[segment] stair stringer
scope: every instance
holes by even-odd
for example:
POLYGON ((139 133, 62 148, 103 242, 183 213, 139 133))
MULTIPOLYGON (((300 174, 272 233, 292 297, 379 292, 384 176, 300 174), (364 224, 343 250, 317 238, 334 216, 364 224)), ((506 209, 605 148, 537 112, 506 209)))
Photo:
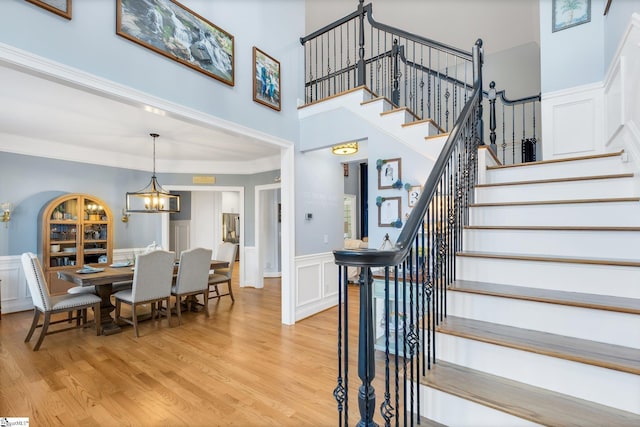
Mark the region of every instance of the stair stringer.
MULTIPOLYGON (((437 159, 447 138, 430 138, 427 142, 424 138, 433 134, 438 131, 432 123, 427 121, 423 123, 405 127, 401 124, 410 123, 413 119, 412 115, 403 109, 389 110, 389 103, 383 98, 372 101, 372 94, 365 88, 358 88, 313 104, 306 105, 298 111, 302 128, 309 119, 319 114, 340 111, 349 111, 368 123, 377 130, 387 135, 396 142, 400 143, 434 162, 437 159)), ((333 143, 348 141, 342 140, 333 143)))

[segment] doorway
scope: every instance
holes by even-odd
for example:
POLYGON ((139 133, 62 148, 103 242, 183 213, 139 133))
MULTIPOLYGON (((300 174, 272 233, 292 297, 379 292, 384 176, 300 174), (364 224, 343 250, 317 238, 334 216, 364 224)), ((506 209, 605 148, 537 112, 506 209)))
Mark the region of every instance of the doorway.
POLYGON ((256 209, 255 222, 255 240, 257 256, 258 275, 257 280, 257 287, 264 287, 264 277, 281 277, 282 273, 282 211, 281 188, 280 184, 268 184, 255 186, 255 205, 256 209))
MULTIPOLYGON (((182 236, 179 243, 175 242, 180 239, 175 238, 173 244, 186 245, 190 247, 200 247, 211 248, 215 257, 218 246, 223 240, 223 227, 222 218, 223 210, 236 210, 239 217, 236 233, 240 236, 244 235, 243 219, 245 215, 244 204, 244 187, 196 186, 165 186, 167 190, 182 192, 191 192, 191 200, 190 207, 191 213, 187 228, 181 224, 177 224, 182 236), (237 208, 230 209, 224 205, 229 205, 229 198, 237 202, 237 208)), ((171 248, 171 222, 168 214, 163 214, 162 237, 162 247, 171 248)), ((240 238, 238 243, 239 277, 239 287, 245 286, 244 249, 244 239, 240 238)))

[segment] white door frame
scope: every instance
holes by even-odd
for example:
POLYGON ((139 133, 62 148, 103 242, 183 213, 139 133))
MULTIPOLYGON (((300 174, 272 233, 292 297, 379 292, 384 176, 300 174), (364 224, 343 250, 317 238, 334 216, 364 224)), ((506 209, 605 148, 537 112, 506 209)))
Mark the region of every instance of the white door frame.
MULTIPOLYGON (((241 220, 239 225, 240 231, 240 236, 244 236, 244 225, 243 225, 245 216, 244 197, 244 187, 226 186, 199 186, 177 185, 163 185, 164 188, 171 191, 187 191, 226 192, 239 192, 239 212, 241 220)), ((163 248, 169 248, 170 227, 169 214, 162 214, 162 227, 161 244, 163 248)), ((239 282, 241 287, 245 282, 245 277, 244 246, 244 239, 241 237, 239 244, 239 249, 240 271, 239 282)), ((216 248, 212 248, 215 253, 216 248)))
MULTIPOLYGON (((279 183, 272 184, 256 185, 255 188, 254 198, 254 203, 256 214, 254 217, 255 244, 257 255, 259 273, 258 278, 258 284, 256 287, 262 288, 264 285, 264 277, 261 264, 262 259, 262 249, 260 243, 260 233, 259 231, 260 227, 259 214, 261 211, 262 205, 261 207, 260 197, 263 191, 281 189, 281 184, 279 183)), ((282 254, 280 254, 281 265, 282 263, 282 254)), ((280 236, 280 240, 282 240, 282 236, 280 236)))

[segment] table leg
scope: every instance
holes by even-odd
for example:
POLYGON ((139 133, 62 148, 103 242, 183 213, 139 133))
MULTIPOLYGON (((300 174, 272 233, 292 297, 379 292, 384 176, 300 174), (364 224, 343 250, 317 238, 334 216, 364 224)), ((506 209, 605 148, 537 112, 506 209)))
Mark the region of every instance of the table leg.
POLYGON ((113 288, 112 284, 101 285, 96 286, 96 292, 102 298, 100 317, 101 315, 102 333, 104 335, 110 335, 121 332, 121 328, 117 324, 111 314, 115 307, 111 302, 111 296, 113 288))

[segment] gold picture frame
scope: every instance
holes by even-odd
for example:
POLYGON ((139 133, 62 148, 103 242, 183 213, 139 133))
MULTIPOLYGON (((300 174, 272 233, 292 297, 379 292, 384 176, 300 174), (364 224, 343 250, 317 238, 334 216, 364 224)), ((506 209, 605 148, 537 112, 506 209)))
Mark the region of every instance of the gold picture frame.
POLYGON ((228 85, 234 86, 234 36, 228 33, 196 13, 174 0, 116 0, 116 34, 228 85), (171 26, 164 25, 165 22, 171 22, 171 26))
POLYGON ((73 19, 72 18, 72 0, 27 0, 28 2, 38 6, 58 15, 69 20, 73 19))
POLYGON ((278 111, 281 111, 281 89, 280 64, 281 63, 258 48, 253 46, 253 73, 254 77, 253 92, 253 99, 254 101, 278 111))

